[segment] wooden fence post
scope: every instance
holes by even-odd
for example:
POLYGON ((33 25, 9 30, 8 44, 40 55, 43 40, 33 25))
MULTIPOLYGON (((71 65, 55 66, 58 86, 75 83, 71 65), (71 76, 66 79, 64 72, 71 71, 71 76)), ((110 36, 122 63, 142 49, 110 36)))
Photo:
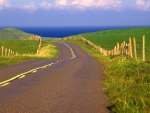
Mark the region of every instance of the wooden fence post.
POLYGON ((8 52, 8 57, 10 57, 10 48, 8 52))
POLYGON ((132 45, 131 36, 129 39, 129 55, 132 59, 133 56, 132 49, 132 45))
POLYGON ((2 46, 2 55, 1 55, 3 58, 4 54, 4 46, 2 46))
POLYGON ((144 62, 145 60, 145 35, 143 35, 142 40, 142 48, 143 58, 142 58, 144 62))
POLYGON ((10 57, 12 57, 13 52, 14 51, 10 50, 10 57))
POLYGON ((5 57, 7 57, 7 48, 5 48, 5 57))
POLYGON ((16 52, 15 56, 18 56, 18 52, 16 52))
POLYGON ((129 49, 129 44, 126 43, 125 46, 125 55, 129 55, 128 52, 129 54, 129 50, 128 47, 129 49))
POLYGON ((99 46, 99 53, 101 50, 100 51, 101 47, 99 46))
POLYGON ((134 46, 134 55, 135 59, 137 59, 137 55, 136 46, 136 40, 134 36, 133 40, 134 46))
POLYGON ((42 40, 40 40, 40 42, 38 46, 37 53, 38 54, 41 47, 41 44, 42 40))
POLYGON ((12 50, 10 50, 10 57, 12 57, 12 50))
POLYGON ((104 50, 104 55, 107 56, 107 52, 108 51, 104 50))
POLYGON ((126 48, 126 43, 127 42, 123 41, 123 53, 124 55, 126 51, 125 46, 126 48))
POLYGON ((14 51, 12 51, 12 56, 13 58, 14 51))
POLYGON ((121 54, 120 53, 119 48, 119 43, 117 41, 117 55, 121 54))
POLYGON ((117 49, 115 45, 114 51, 114 55, 116 55, 117 51, 117 49))
POLYGON ((100 53, 102 53, 102 48, 100 48, 100 53))
POLYGON ((87 41, 87 45, 89 45, 89 41, 87 41))
POLYGON ((121 50, 121 54, 123 55, 123 43, 121 43, 121 48, 120 46, 121 50))
POLYGON ((107 51, 107 55, 110 56, 110 51, 107 51))

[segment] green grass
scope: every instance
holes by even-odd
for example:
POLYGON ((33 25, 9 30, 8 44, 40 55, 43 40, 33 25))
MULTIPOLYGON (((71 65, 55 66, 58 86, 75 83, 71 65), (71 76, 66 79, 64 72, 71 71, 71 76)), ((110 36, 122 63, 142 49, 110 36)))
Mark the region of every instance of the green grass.
POLYGON ((124 57, 116 57, 112 59, 110 59, 108 60, 106 65, 105 66, 105 78, 104 87, 107 95, 109 99, 113 105, 111 109, 113 111, 111 112, 124 113, 149 113, 150 111, 150 63, 146 62, 138 62, 133 59, 130 59, 130 60, 124 57))
POLYGON ((19 63, 25 61, 35 59, 34 57, 30 57, 26 56, 22 57, 23 56, 19 56, 17 57, 13 57, 7 58, 9 57, 3 58, 5 57, 0 57, 0 67, 5 66, 7 66, 19 63))
POLYGON ((28 38, 32 36, 34 36, 34 34, 30 34, 14 28, 6 28, 1 30, 0 31, 0 40, 23 40, 28 38))
POLYGON ((80 41, 70 41, 77 44, 81 47, 90 55, 97 59, 104 67, 105 79, 103 84, 105 92, 112 105, 111 107, 110 105, 110 109, 112 113, 149 113, 150 111, 150 63, 148 62, 141 62, 140 60, 130 59, 126 57, 122 56, 118 56, 108 57, 104 56, 94 49, 89 46, 85 44, 80 41))
POLYGON ((42 41, 42 45, 40 50, 38 55, 37 53, 36 55, 36 53, 39 43, 38 41, 21 40, 0 40, 0 66, 6 66, 21 62, 28 60, 37 59, 48 59, 46 58, 50 59, 58 57, 58 50, 56 46, 52 44, 51 44, 47 41, 42 41), (8 57, 10 58, 6 57, 7 58, 1 57, 1 46, 5 46, 4 47, 12 50, 19 53, 20 55, 16 57, 8 57))
POLYGON ((141 59, 142 53, 142 36, 145 35, 146 37, 146 59, 150 59, 150 27, 146 28, 136 28, 124 29, 114 30, 110 30, 95 32, 91 33, 81 34, 81 36, 89 40, 95 44, 102 47, 103 48, 107 50, 109 50, 113 49, 116 45, 117 42, 122 43, 124 41, 129 42, 129 37, 135 37, 136 39, 137 45, 137 49, 138 57, 140 57, 141 59))
MULTIPOLYGON (((23 54, 30 53, 35 54, 38 46, 39 44, 39 42, 37 41, 21 40, 6 40, 8 41, 4 40, 0 40, 0 47, 4 46, 5 48, 10 49, 14 51, 20 53, 18 54, 23 54)), ((1 53, 1 48, 0 51, 1 53)))

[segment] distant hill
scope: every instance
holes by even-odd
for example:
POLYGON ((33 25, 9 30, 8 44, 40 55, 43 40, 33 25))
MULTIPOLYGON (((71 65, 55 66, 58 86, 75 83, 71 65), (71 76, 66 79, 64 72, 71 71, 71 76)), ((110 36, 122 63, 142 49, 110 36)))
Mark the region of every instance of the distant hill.
POLYGON ((22 31, 15 28, 7 28, 0 30, 0 40, 25 40, 32 36, 36 36, 34 34, 30 34, 22 31))

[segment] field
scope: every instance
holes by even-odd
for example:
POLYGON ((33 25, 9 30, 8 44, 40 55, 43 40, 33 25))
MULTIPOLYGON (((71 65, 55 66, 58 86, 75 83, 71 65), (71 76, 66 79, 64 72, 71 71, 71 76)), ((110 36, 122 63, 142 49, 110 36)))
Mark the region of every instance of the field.
POLYGON ((40 50, 38 54, 36 54, 39 43, 38 41, 21 40, 1 40, 0 43, 0 47, 1 47, 4 46, 5 48, 13 50, 14 52, 18 52, 19 54, 19 56, 15 57, 1 57, 1 53, 2 49, 0 48, 0 66, 5 66, 10 65, 24 61, 34 59, 52 58, 54 58, 58 57, 58 51, 57 47, 51 44, 47 41, 42 41, 42 45, 40 50))
POLYGON ((95 44, 102 47, 103 48, 107 50, 109 50, 113 49, 116 45, 117 42, 121 43, 120 44, 124 41, 129 42, 129 37, 134 38, 135 36, 137 44, 137 49, 138 57, 141 58, 142 54, 142 36, 145 35, 146 39, 146 58, 147 60, 150 59, 150 29, 149 27, 147 28, 136 28, 124 29, 114 30, 110 30, 95 32, 91 33, 81 34, 81 36, 89 40, 95 44))

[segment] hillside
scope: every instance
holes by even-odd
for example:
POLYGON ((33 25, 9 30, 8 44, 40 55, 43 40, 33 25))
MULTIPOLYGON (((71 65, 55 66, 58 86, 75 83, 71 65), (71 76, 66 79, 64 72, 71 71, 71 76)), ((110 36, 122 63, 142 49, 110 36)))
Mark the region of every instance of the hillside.
POLYGON ((0 40, 23 40, 28 38, 32 36, 34 36, 34 34, 30 34, 14 28, 6 28, 1 30, 0 31, 0 40))
POLYGON ((143 44, 141 43, 142 35, 145 35, 146 37, 146 42, 147 46, 149 46, 150 38, 149 39, 150 35, 150 27, 146 27, 148 28, 132 28, 126 29, 110 30, 101 31, 90 33, 81 34, 81 36, 91 41, 97 45, 98 45, 106 49, 106 50, 110 50, 113 49, 116 44, 116 42, 122 43, 124 41, 128 41, 129 37, 135 37, 137 41, 137 44, 143 44))

